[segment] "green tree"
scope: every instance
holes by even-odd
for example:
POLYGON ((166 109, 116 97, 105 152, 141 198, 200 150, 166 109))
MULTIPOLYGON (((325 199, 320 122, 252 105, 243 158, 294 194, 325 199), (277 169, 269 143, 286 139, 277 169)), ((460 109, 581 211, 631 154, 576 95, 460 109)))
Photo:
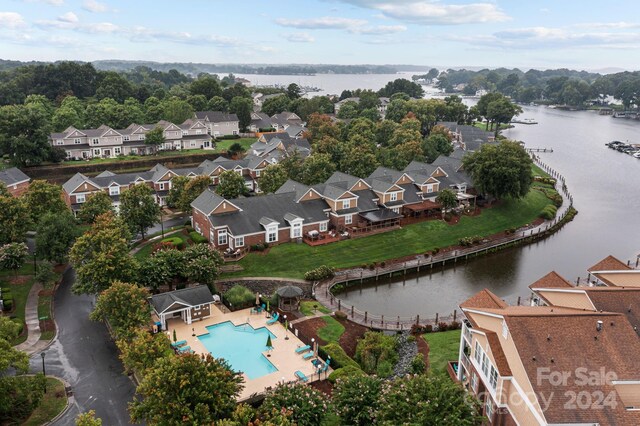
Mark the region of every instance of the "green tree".
POLYGON ((134 186, 124 191, 121 196, 120 215, 124 222, 129 228, 132 233, 139 232, 144 240, 145 230, 152 226, 160 220, 160 206, 155 202, 152 189, 147 185, 143 183, 134 186))
POLYGON ((156 127, 145 134, 145 145, 149 145, 153 147, 155 152, 157 152, 160 145, 164 144, 166 140, 165 139, 163 129, 160 127, 156 127))
POLYGON ((176 97, 172 97, 162 101, 162 115, 164 119, 170 122, 175 123, 183 123, 187 119, 192 117, 194 113, 193 109, 189 103, 183 100, 176 97))
POLYGON ((220 96, 215 96, 208 100, 207 109, 211 111, 216 111, 227 112, 229 108, 229 102, 220 96))
MULTIPOLYGON (((165 257, 154 255, 140 260, 137 270, 137 276, 136 283, 144 287, 150 288, 154 291, 158 291, 159 287, 169 283, 174 279, 174 272, 170 270, 165 257)), ((157 253, 163 253, 171 250, 164 250, 157 253)))
POLYGON ((338 380, 332 394, 332 399, 337 413, 344 424, 356 426, 366 426, 375 424, 375 408, 377 407, 382 385, 380 378, 363 375, 364 376, 348 376, 343 379, 338 380))
POLYGON ((60 264, 64 262, 71 246, 79 235, 79 230, 77 226, 76 219, 70 211, 67 210, 61 213, 46 213, 40 220, 36 229, 36 249, 39 255, 46 260, 60 264))
POLYGON ((148 369, 153 367, 161 359, 173 356, 173 351, 170 345, 171 342, 165 333, 160 333, 152 334, 147 330, 143 328, 134 328, 128 339, 120 339, 116 342, 120 353, 120 357, 128 373, 136 372, 143 377, 148 369))
POLYGON ((222 95, 222 90, 219 83, 217 79, 211 76, 204 75, 193 81, 189 86, 189 90, 192 95, 201 95, 208 99, 218 96, 222 95))
POLYGON ((187 102, 190 104, 194 111, 203 111, 207 109, 208 103, 207 98, 203 95, 191 95, 187 97, 187 102))
POLYGON ((362 110, 359 115, 359 117, 366 118, 374 122, 376 122, 380 121, 380 114, 377 108, 369 108, 362 110))
POLYGON ((327 414, 329 406, 327 398, 323 393, 309 386, 297 383, 292 384, 288 383, 284 384, 280 384, 267 393, 260 410, 261 415, 268 418, 274 411, 290 411, 291 415, 290 420, 299 426, 311 426, 320 425, 327 414))
POLYGON ((96 95, 97 99, 101 100, 105 98, 110 98, 115 100, 120 103, 133 95, 133 89, 130 83, 126 79, 116 72, 105 72, 103 77, 96 90, 96 95))
POLYGON ((136 263, 133 257, 129 256, 129 243, 131 236, 127 228, 120 218, 116 218, 113 213, 108 213, 98 217, 92 228, 76 240, 69 253, 69 259, 76 272, 76 280, 72 288, 73 292, 79 294, 96 294, 108 288, 112 282, 119 280, 125 282, 135 276, 136 263))
POLYGON ((478 151, 466 155, 463 159, 463 166, 465 170, 472 178, 474 186, 480 193, 489 194, 499 199, 504 197, 519 198, 524 197, 529 191, 532 182, 531 159, 522 146, 515 142, 503 141, 497 145, 485 145, 478 151))
POLYGON ((303 95, 302 90, 296 83, 292 83, 288 85, 286 92, 287 96, 292 100, 299 98, 303 95))
POLYGON ((28 255, 28 247, 23 243, 13 242, 15 243, 10 243, 0 246, 0 267, 3 269, 12 269, 17 276, 17 270, 23 266, 28 255))
POLYGON ((209 355, 203 360, 196 354, 181 355, 160 359, 153 368, 149 369, 137 389, 138 398, 128 405, 133 423, 145 421, 151 425, 211 424, 215 421, 229 417, 233 413, 236 403, 236 399, 242 388, 242 375, 231 370, 224 359, 215 359, 209 355))
POLYGON ((436 202, 440 204, 443 215, 445 211, 447 211, 457 206, 458 205, 457 194, 452 189, 446 188, 441 190, 436 198, 436 202))
POLYGON ((75 420, 75 426, 102 426, 102 421, 100 418, 96 418, 95 415, 96 414, 94 410, 89 410, 88 412, 82 413, 77 416, 75 420))
POLYGON ((216 192, 221 196, 226 199, 231 199, 236 198, 245 191, 246 187, 245 186, 244 178, 238 173, 232 170, 222 172, 219 176, 219 182, 216 188, 216 192))
POLYGON ((363 338, 358 341, 356 348, 355 360, 360 364, 364 371, 370 374, 376 373, 379 365, 384 362, 389 362, 392 366, 396 363, 398 358, 397 347, 397 341, 395 336, 389 336, 382 333, 369 331, 364 334, 363 338))
POLYGON ((395 122, 389 119, 385 119, 376 124, 376 143, 380 146, 389 146, 391 143, 391 139, 394 133, 398 126, 399 125, 395 122))
MULTIPOLYGON (((152 257, 156 259, 163 267, 168 269, 169 273, 169 281, 160 281, 161 284, 168 283, 171 290, 173 281, 179 281, 187 278, 186 264, 184 252, 174 249, 162 250, 155 252, 152 257)), ((160 271, 155 273, 159 275, 160 271)))
POLYGON ((488 108, 490 103, 503 98, 504 96, 501 94, 496 92, 492 92, 481 96, 476 105, 477 110, 480 115, 486 119, 486 130, 489 130, 489 125, 490 121, 488 108))
POLYGON ((339 169, 340 171, 357 177, 364 178, 368 177, 378 166, 378 161, 371 147, 367 146, 355 146, 351 144, 345 147, 344 155, 339 165, 339 169))
POLYGON ((40 103, 28 103, 24 105, 12 105, 0 107, 0 152, 4 155, 8 155, 13 163, 21 166, 36 165, 48 159, 51 151, 51 147, 48 142, 48 136, 51 132, 50 121, 51 114, 45 106, 40 103))
POLYGON ((394 99, 388 104, 385 116, 385 120, 391 120, 398 123, 406 116, 409 111, 409 105, 407 101, 400 99, 394 99))
POLYGON ((479 415, 479 403, 461 387, 454 383, 450 379, 437 376, 431 377, 423 375, 401 378, 385 383, 379 400, 376 418, 378 423, 385 426, 404 424, 419 425, 444 425, 475 426, 483 420, 479 415))
POLYGON ((268 166, 263 170, 262 170, 259 182, 259 187, 263 192, 268 193, 274 193, 287 181, 288 177, 287 171, 285 169, 281 164, 273 164, 268 166))
POLYGON ((186 262, 185 269, 186 274, 191 282, 199 283, 208 285, 213 283, 218 276, 220 267, 224 262, 221 254, 214 248, 208 244, 198 244, 188 247, 184 252, 184 257, 186 262))
POLYGON ((444 135, 440 133, 435 133, 431 132, 433 133, 427 137, 422 144, 422 149, 427 162, 431 163, 437 159, 441 155, 445 155, 447 156, 453 152, 453 146, 450 140, 444 135))
POLYGON ((301 182, 307 185, 313 185, 323 183, 335 172, 336 168, 329 154, 314 153, 305 159, 302 168, 302 177, 301 182))
POLYGON ((251 120, 251 113, 253 109, 253 103, 251 99, 244 97, 237 96, 232 98, 229 105, 229 111, 237 115, 239 120, 240 131, 244 131, 246 127, 250 124, 251 120))
POLYGON ((503 97, 489 103, 487 107, 487 118, 495 124, 495 136, 497 137, 501 123, 509 123, 513 117, 521 113, 522 113, 522 108, 516 104, 512 103, 508 98, 503 97))
POLYGON ((190 178, 186 176, 176 176, 171 179, 171 187, 169 190, 167 198, 167 205, 172 208, 178 208, 179 201, 182 194, 186 185, 190 182, 190 178))
POLYGON ((84 223, 93 224, 97 217, 108 212, 113 212, 112 201, 111 197, 104 191, 100 191, 89 195, 86 200, 82 205, 78 214, 78 218, 84 223))
POLYGON ((34 224, 37 224, 42 217, 47 213, 60 214, 69 210, 62 198, 62 188, 58 185, 49 183, 43 180, 33 180, 24 195, 25 201, 34 224))
POLYGON ((17 198, 9 195, 7 191, 6 195, 0 194, 0 244, 4 244, 12 242, 24 241, 26 232, 31 228, 31 218, 28 207, 25 202, 24 198, 17 198))
POLYGON ((400 78, 388 83, 378 92, 379 96, 391 97, 394 93, 405 93, 411 97, 416 98, 422 98, 424 95, 424 91, 421 85, 413 82, 409 80, 400 78))
POLYGON ((265 100, 262 106, 262 112, 270 116, 275 114, 280 113, 289 109, 290 98, 283 94, 283 95, 270 98, 265 100))
POLYGON ((356 118, 359 114, 358 105, 355 101, 348 101, 341 105, 336 116, 341 119, 352 119, 356 118))
POLYGON ((211 185, 211 179, 207 176, 198 176, 191 179, 186 184, 181 192, 181 194, 177 204, 178 209, 184 212, 189 212, 192 210, 191 203, 211 185))
POLYGON ((58 275, 55 273, 53 265, 49 262, 40 262, 38 266, 37 270, 35 274, 35 278, 36 282, 41 283, 43 287, 48 288, 49 284, 53 283, 58 279, 58 275))
POLYGON ((29 363, 27 354, 16 349, 12 346, 12 342, 16 340, 19 335, 21 328, 20 324, 11 320, 8 316, 0 316, 0 372, 4 373, 11 367, 15 368, 20 373, 26 373, 28 369, 29 363))
POLYGON ((136 328, 147 325, 151 319, 150 315, 151 309, 147 299, 150 295, 148 291, 144 288, 138 287, 137 285, 115 281, 111 286, 100 293, 97 299, 94 310, 90 313, 90 319, 97 321, 108 321, 115 333, 120 338, 129 338, 136 328))
POLYGON ((227 155, 232 158, 235 158, 242 155, 246 150, 240 143, 236 142, 229 147, 227 151, 227 155))

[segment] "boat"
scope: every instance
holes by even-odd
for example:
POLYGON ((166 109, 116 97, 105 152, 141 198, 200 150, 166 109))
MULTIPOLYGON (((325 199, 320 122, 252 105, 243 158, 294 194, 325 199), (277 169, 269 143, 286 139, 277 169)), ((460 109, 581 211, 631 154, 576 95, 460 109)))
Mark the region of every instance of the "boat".
POLYGON ((511 120, 511 122, 509 123, 516 124, 525 124, 529 125, 538 124, 538 122, 531 118, 524 118, 522 119, 517 119, 511 120))

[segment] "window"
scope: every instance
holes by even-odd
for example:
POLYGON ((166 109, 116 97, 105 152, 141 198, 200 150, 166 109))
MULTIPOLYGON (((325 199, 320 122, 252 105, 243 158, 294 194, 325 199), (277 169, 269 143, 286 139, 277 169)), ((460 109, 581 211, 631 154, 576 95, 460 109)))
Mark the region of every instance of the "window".
POLYGON ((202 134, 202 130, 201 129, 197 129, 196 132, 197 136, 198 135, 202 134))
POLYGON ((121 149, 120 147, 116 147, 114 148, 114 152, 116 155, 120 155, 121 153, 121 149))
POLYGON ((94 150, 94 155, 99 156, 101 155, 101 150, 99 149, 94 149, 93 152, 94 150))
POLYGON ((477 363, 480 364, 482 359, 482 350, 481 348, 478 340, 475 341, 474 352, 474 357, 477 363))
POLYGON ((397 201, 397 192, 394 192, 390 194, 390 201, 392 202, 397 201))
POLYGON ((159 183, 158 187, 161 191, 165 189, 165 184, 163 183, 159 183))
POLYGON ((138 136, 138 140, 145 140, 145 135, 143 134, 139 135, 138 136))
POLYGON ((427 188, 427 193, 432 193, 433 191, 433 185, 428 185, 427 188))
POLYGON ((80 194, 76 195, 76 203, 84 203, 86 199, 84 194, 80 194))
POLYGON ((119 195, 120 193, 120 187, 118 186, 111 186, 113 187, 109 187, 109 195, 119 195))
POLYGON ((243 247, 244 245, 244 237, 236 237, 235 240, 235 247, 243 247))
POLYGON ((182 132, 182 136, 187 136, 188 134, 188 130, 183 130, 182 132))
POLYGON ((343 200, 342 203, 342 209, 346 209, 350 208, 350 200, 343 200))
POLYGON ((485 410, 485 414, 489 420, 491 422, 493 414, 493 405, 490 397, 487 394, 486 399, 485 410))
POLYGON ((489 360, 486 354, 484 353, 483 352, 482 361, 482 370, 486 378, 487 377, 489 376, 489 369, 490 365, 489 360))
POLYGON ((276 242, 277 240, 277 226, 272 226, 267 229, 267 242, 269 243, 276 242))
POLYGON ((352 215, 349 215, 345 216, 345 224, 347 225, 352 224, 352 215))
POLYGON ((302 223, 298 223, 300 222, 292 224, 292 238, 300 238, 302 235, 302 223))
POLYGON ((75 139, 74 140, 74 144, 79 144, 81 143, 81 139, 77 138, 75 139))
MULTIPOLYGON (((99 144, 99 139, 97 138, 93 138, 92 140, 92 144, 97 145, 99 144)), ((73 142, 77 143, 80 143, 80 139, 77 139, 73 142)))
POLYGON ((56 140, 56 145, 62 145, 65 143, 61 140, 56 140))
POLYGON ((327 222, 321 222, 319 226, 319 231, 322 232, 326 232, 327 230, 327 222))
POLYGON ((222 230, 218 230, 218 245, 226 245, 227 243, 227 230, 225 229, 220 229, 222 230))
POLYGON ((194 148, 196 145, 195 141, 191 141, 190 143, 190 147, 194 148))
POLYGON ((474 392, 476 391, 477 387, 477 383, 478 377, 476 373, 474 372, 471 377, 471 387, 474 392))
POLYGON ((255 171, 255 175, 256 177, 260 177, 261 172, 262 171, 258 169, 256 170, 255 171))
POLYGON ((496 369, 492 366, 491 365, 489 379, 491 387, 494 389, 496 389, 497 384, 497 380, 498 374, 496 369))
POLYGON ((130 141, 130 136, 128 135, 124 135, 123 138, 124 141, 130 141))

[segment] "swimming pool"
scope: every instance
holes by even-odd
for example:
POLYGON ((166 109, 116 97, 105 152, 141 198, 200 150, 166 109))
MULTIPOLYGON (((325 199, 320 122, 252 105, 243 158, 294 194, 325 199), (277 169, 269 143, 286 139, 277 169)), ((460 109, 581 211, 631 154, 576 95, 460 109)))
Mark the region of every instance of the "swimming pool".
POLYGON ((233 370, 244 372, 249 379, 255 379, 279 370, 261 353, 266 350, 266 343, 269 335, 273 341, 277 337, 265 327, 254 329, 249 323, 236 326, 230 321, 206 327, 209 333, 197 337, 213 357, 226 359, 233 370))

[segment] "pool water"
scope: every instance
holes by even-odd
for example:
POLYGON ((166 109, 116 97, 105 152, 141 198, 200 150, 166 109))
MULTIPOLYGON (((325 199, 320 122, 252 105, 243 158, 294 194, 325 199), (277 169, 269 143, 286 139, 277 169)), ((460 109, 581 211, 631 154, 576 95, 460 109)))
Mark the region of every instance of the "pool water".
POLYGON ((275 345, 276 336, 264 327, 255 329, 249 324, 243 324, 236 327, 232 322, 228 321, 222 323, 206 327, 209 333, 197 337, 213 357, 225 359, 233 370, 245 373, 249 379, 255 379, 279 370, 261 353, 267 349, 266 344, 269 335, 275 345))

